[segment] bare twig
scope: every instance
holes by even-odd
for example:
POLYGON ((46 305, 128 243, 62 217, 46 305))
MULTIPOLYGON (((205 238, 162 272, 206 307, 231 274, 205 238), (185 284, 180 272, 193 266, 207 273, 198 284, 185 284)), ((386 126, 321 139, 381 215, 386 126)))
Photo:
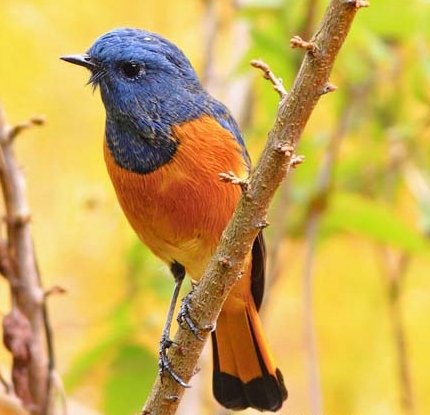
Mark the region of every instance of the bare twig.
POLYGON ((294 48, 300 48, 304 49, 308 51, 312 54, 314 55, 318 52, 318 48, 316 44, 315 43, 303 40, 300 36, 296 35, 291 38, 290 43, 291 47, 294 48))
POLYGON ((329 82, 327 82, 320 91, 320 94, 323 95, 336 91, 337 88, 338 87, 329 82))
POLYGON ((11 141, 21 133, 25 130, 26 130, 34 126, 39 126, 44 124, 45 123, 45 119, 44 118, 39 116, 40 117, 34 117, 29 120, 28 121, 17 124, 9 129, 5 135, 6 139, 11 141))
POLYGON ((251 66, 261 70, 263 73, 264 78, 268 80, 272 83, 274 88, 279 94, 281 99, 282 99, 287 96, 287 92, 285 89, 281 78, 277 78, 271 70, 270 68, 264 61, 260 60, 252 60, 251 62, 251 66))
POLYGON ((235 175, 234 172, 230 171, 225 173, 223 172, 218 174, 221 181, 228 183, 229 183, 240 186, 244 192, 246 192, 248 188, 248 181, 245 179, 240 178, 235 175))
POLYGON ((406 334, 402 310, 402 291, 403 283, 407 273, 411 258, 410 253, 400 252, 401 253, 394 252, 387 247, 382 246, 380 249, 381 269, 386 285, 390 319, 393 333, 393 338, 397 356, 397 367, 399 383, 400 401, 404 414, 411 415, 415 412, 411 374, 406 338, 406 334))
POLYGON ((1 370, 0 371, 0 385, 1 383, 7 395, 13 391, 13 387, 11 383, 7 380, 1 370))
MULTIPOLYGON (((280 183, 288 171, 294 152, 282 153, 278 150, 280 144, 287 144, 295 149, 305 125, 320 97, 320 91, 327 82, 336 56, 345 39, 357 10, 343 0, 332 0, 314 41, 323 54, 317 58, 306 55, 298 75, 289 94, 282 100, 274 125, 269 134, 268 142, 258 163, 249 180, 248 197, 241 198, 233 218, 222 235, 220 243, 199 284, 189 299, 192 309, 192 316, 199 327, 208 327, 214 325, 224 301, 233 285, 241 276, 244 262, 251 249, 253 242, 259 231, 255 226, 256 222, 262 221, 266 217, 268 205, 280 183), (232 265, 226 268, 220 263, 219 258, 228 258, 232 265)), ((192 376, 203 345, 190 331, 180 328, 173 339, 173 345, 169 351, 169 358, 178 375, 187 382, 192 376)), ((169 377, 164 377, 162 382, 157 378, 150 395, 142 411, 146 415, 169 415, 174 414, 184 390, 179 384, 169 377)), ((208 334, 202 333, 206 340, 208 334)))
POLYGON ((4 320, 6 337, 5 345, 11 351, 14 361, 13 373, 20 375, 13 378, 16 393, 33 415, 50 414, 50 404, 48 400, 50 384, 50 371, 53 367, 53 352, 46 346, 52 345, 52 335, 50 331, 40 279, 36 261, 29 223, 31 216, 25 193, 25 183, 24 178, 15 158, 13 147, 13 140, 23 131, 35 125, 40 125, 44 122, 43 118, 38 117, 12 127, 7 124, 4 113, 0 106, 0 180, 6 212, 7 236, 7 243, 1 243, 1 271, 8 280, 11 288, 13 310, 4 320), (28 330, 22 329, 28 323, 28 330), (20 353, 25 350, 27 355, 20 353))
POLYGON ((371 4, 367 1, 363 0, 350 0, 350 3, 353 3, 357 9, 362 8, 369 7, 370 5, 371 4))

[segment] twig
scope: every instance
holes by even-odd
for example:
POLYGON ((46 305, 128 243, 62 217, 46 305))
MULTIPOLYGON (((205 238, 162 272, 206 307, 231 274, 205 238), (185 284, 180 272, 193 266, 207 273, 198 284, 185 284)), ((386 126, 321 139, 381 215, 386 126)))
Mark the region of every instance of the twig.
MULTIPOLYGON (((266 216, 269 203, 275 191, 288 171, 294 151, 288 154, 278 151, 279 145, 287 144, 295 149, 305 125, 320 97, 320 91, 327 82, 336 56, 345 39, 357 10, 343 0, 332 0, 314 41, 323 54, 317 58, 305 55, 302 66, 290 92, 281 102, 274 126, 269 134, 268 142, 259 161, 249 180, 248 197, 242 197, 232 219, 223 234, 219 245, 193 294, 189 297, 192 308, 192 316, 199 327, 208 327, 214 325, 224 301, 233 285, 241 276, 243 264, 259 231, 255 226, 256 222, 262 221, 266 216), (229 258, 232 267, 225 267, 219 262, 219 258, 229 258)), ((187 382, 192 376, 203 345, 190 331, 179 328, 174 338, 174 345, 169 351, 169 358, 178 375, 187 382)), ((157 378, 149 397, 142 411, 142 415, 170 415, 175 413, 184 389, 169 377, 164 377, 162 382, 157 378)), ((207 338, 208 334, 204 332, 203 336, 207 338)))
POLYGON ((314 55, 318 52, 318 48, 316 44, 312 42, 310 42, 303 40, 300 36, 296 35, 291 38, 290 43, 291 47, 294 48, 300 48, 304 49, 308 51, 313 55, 314 55))
POLYGON ((395 253, 385 246, 380 246, 381 272, 385 280, 387 293, 390 320, 392 328, 394 345, 396 350, 397 358, 397 366, 400 396, 400 403, 404 414, 412 415, 415 411, 414 398, 411 375, 411 371, 406 340, 406 333, 403 316, 402 307, 402 291, 403 283, 407 273, 411 258, 410 254, 405 252, 395 253))
POLYGON ((252 60, 251 62, 251 66, 261 70, 263 73, 264 78, 268 80, 272 83, 274 88, 279 94, 281 99, 285 98, 288 94, 283 85, 282 79, 281 78, 277 78, 271 70, 270 68, 264 61, 260 60, 252 60))
POLYGON ((47 343, 52 345, 52 336, 45 307, 44 296, 40 281, 30 229, 30 212, 25 193, 25 180, 15 158, 13 147, 14 139, 23 131, 35 125, 40 125, 44 122, 43 118, 38 117, 12 127, 7 124, 3 110, 0 106, 0 180, 6 212, 7 236, 7 244, 2 244, 2 270, 9 282, 11 288, 13 309, 9 321, 9 333, 8 345, 14 360, 14 368, 20 372, 20 387, 18 389, 14 378, 14 384, 17 394, 23 401, 32 414, 36 415, 49 413, 50 405, 48 401, 50 382, 50 370, 53 366, 52 353, 47 350, 47 343), (28 358, 17 352, 16 344, 27 345, 28 358), (25 322, 29 323, 29 331, 19 331, 17 327, 24 327, 25 322), (25 390, 24 383, 28 385, 28 396, 21 396, 19 392, 25 390), (27 333, 26 338, 22 333, 27 333))
POLYGON ((363 0, 350 0, 350 3, 353 3, 357 9, 362 8, 369 7, 370 5, 371 4, 367 1, 363 0))
POLYGON ((320 91, 320 94, 323 95, 336 91, 337 88, 338 87, 329 82, 327 82, 320 91))
POLYGON ((5 139, 11 141, 21 133, 25 130, 26 130, 34 126, 40 126, 44 124, 45 123, 45 119, 44 118, 39 116, 40 117, 34 117, 29 120, 25 122, 20 123, 10 128, 5 135, 5 139))
POLYGON ((7 395, 13 391, 13 387, 9 382, 4 376, 1 370, 0 371, 0 384, 2 384, 4 389, 7 395))
POLYGON ((242 179, 238 177, 231 171, 225 173, 223 172, 218 174, 221 181, 232 184, 237 185, 241 187, 242 191, 246 192, 248 189, 248 182, 246 179, 242 179))

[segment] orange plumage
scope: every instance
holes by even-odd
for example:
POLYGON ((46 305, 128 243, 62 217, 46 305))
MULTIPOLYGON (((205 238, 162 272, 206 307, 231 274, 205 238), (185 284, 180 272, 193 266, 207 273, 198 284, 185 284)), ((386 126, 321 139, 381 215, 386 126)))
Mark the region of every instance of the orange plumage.
POLYGON ((235 186, 228 186, 220 181, 218 173, 231 170, 239 175, 244 173, 246 169, 239 146, 228 131, 220 128, 216 121, 209 117, 203 117, 199 119, 173 128, 174 136, 179 145, 174 157, 171 161, 149 174, 140 175, 118 166, 105 143, 105 160, 120 203, 131 225, 145 244, 159 257, 169 264, 176 261, 182 264, 193 279, 198 280, 220 237, 234 210, 240 195, 240 189, 235 186))
MULTIPOLYGON (((241 192, 239 187, 223 183, 219 178, 219 172, 233 171, 238 177, 247 171, 241 148, 230 132, 221 127, 216 120, 207 115, 195 120, 173 127, 173 139, 177 140, 178 149, 171 161, 152 172, 144 175, 135 173, 118 166, 106 145, 104 150, 106 163, 120 203, 131 225, 145 244, 159 257, 168 264, 176 261, 183 265, 187 273, 195 280, 199 280, 209 259, 215 250, 221 234, 233 214, 241 192)), ((218 320, 216 332, 213 337, 215 350, 214 359, 218 373, 228 374, 245 385, 255 380, 269 376, 269 388, 275 391, 269 399, 274 401, 272 411, 280 406, 286 393, 282 380, 266 341, 251 290, 252 261, 249 256, 243 277, 233 288, 223 307, 218 320)), ((232 402, 228 405, 236 410, 245 407, 254 399, 251 395, 240 400, 229 398, 229 392, 218 386, 214 375, 214 395, 226 406, 226 399, 232 402)), ((262 409, 267 409, 263 398, 256 396, 257 403, 252 406, 262 409), (262 398, 264 403, 258 406, 262 398)), ((222 379, 217 382, 222 384, 226 381, 222 379)), ((232 389, 238 386, 228 384, 232 389)))

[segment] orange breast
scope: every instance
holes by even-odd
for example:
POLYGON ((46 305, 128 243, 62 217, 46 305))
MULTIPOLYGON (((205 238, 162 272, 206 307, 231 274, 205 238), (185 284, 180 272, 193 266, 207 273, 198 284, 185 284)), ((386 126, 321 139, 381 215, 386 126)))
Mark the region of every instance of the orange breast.
POLYGON ((240 187, 220 182, 218 174, 222 172, 231 171, 240 176, 246 171, 241 149, 230 133, 207 115, 196 120, 175 126, 171 132, 179 144, 176 152, 172 160, 155 171, 147 174, 137 174, 120 167, 115 162, 106 144, 104 148, 106 164, 120 203, 130 223, 141 239, 155 254, 168 263, 175 260, 185 266, 187 272, 195 279, 199 278, 235 208, 240 196, 240 187))

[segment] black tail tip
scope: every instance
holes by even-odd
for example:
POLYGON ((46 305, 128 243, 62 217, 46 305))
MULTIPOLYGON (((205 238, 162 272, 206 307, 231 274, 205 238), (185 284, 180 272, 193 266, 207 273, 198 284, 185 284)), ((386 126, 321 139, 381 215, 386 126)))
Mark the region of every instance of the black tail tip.
POLYGON ((223 372, 214 371, 213 376, 213 393, 217 401, 223 406, 229 409, 236 410, 242 410, 250 407, 262 411, 270 411, 274 412, 281 408, 283 401, 287 400, 288 394, 281 372, 277 368, 276 376, 268 374, 245 383, 236 377, 223 372))

